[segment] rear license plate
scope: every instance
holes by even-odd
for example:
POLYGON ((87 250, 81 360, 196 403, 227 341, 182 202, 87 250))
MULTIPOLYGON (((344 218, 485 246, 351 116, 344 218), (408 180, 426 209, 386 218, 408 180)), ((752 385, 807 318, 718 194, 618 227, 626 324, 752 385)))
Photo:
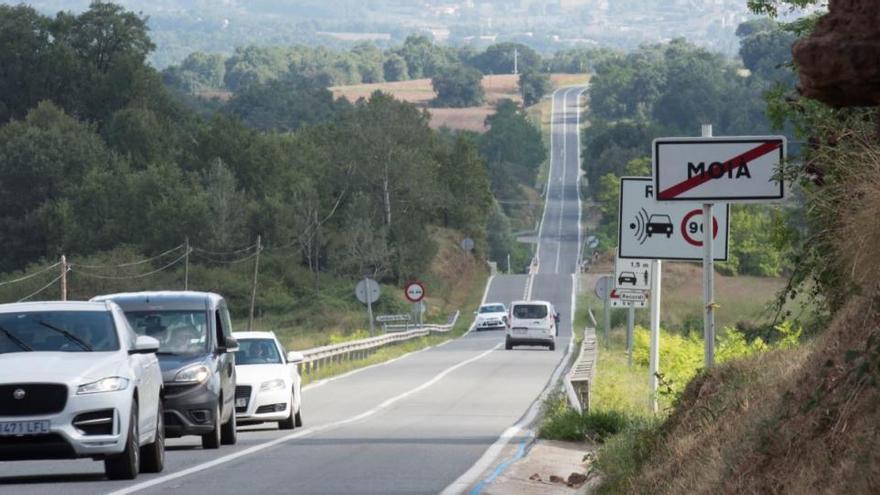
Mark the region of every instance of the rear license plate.
POLYGON ((237 398, 236 400, 235 407, 246 407, 247 405, 248 399, 246 398, 237 398))
POLYGON ((526 329, 514 329, 514 333, 516 334, 520 334, 520 335, 528 333, 526 329))
POLYGON ((50 434, 50 421, 46 420, 42 420, 40 421, 28 421, 6 422, 0 422, 0 436, 13 436, 50 434))

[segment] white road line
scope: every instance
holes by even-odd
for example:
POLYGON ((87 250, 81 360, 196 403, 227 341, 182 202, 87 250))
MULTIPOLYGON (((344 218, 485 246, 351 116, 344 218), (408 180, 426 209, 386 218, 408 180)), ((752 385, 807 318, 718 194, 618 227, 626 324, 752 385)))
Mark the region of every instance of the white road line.
POLYGON ((110 493, 109 495, 126 495, 140 491, 213 468, 240 458, 255 454, 286 442, 317 433, 336 429, 368 418, 404 399, 426 389, 435 384, 454 371, 460 368, 483 358, 500 348, 503 344, 499 343, 491 349, 445 369, 426 382, 414 388, 388 399, 377 406, 353 417, 319 426, 313 427, 278 438, 195 466, 151 480, 133 485, 110 493))
MULTIPOLYGON (((573 328, 575 311, 576 298, 572 296, 571 318, 572 329, 566 353, 560 361, 539 397, 534 401, 522 419, 506 430, 501 435, 472 467, 442 491, 440 495, 451 495, 465 493, 478 482, 483 473, 490 468, 508 443, 530 425, 536 418, 546 397, 553 389, 569 361, 574 350, 574 335, 573 328)), ((575 287, 573 274, 572 279, 572 292, 574 293, 575 287)))

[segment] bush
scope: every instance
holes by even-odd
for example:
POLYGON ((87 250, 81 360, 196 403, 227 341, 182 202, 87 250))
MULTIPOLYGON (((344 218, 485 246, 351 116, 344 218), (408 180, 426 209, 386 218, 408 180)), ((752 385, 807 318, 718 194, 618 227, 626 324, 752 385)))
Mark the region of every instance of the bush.
POLYGON ((588 439, 599 442, 603 442, 608 438, 621 432, 637 421, 633 416, 619 411, 607 410, 599 410, 580 413, 570 408, 564 394, 560 391, 549 396, 544 406, 544 420, 538 432, 540 438, 555 440, 582 441, 588 439))

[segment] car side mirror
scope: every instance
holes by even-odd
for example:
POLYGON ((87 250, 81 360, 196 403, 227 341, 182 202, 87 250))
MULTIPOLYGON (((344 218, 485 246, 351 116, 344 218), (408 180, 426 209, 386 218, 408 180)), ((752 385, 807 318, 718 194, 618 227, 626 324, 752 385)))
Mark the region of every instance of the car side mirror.
POLYGON ((221 346, 219 349, 223 352, 232 353, 239 351, 239 345, 237 340, 234 337, 228 336, 225 339, 225 346, 221 346))
POLYGON ((147 354, 156 353, 160 346, 160 342, 155 338, 148 336, 138 336, 133 347, 129 350, 129 354, 147 354))
POLYGON ((293 364, 297 364, 304 361, 306 359, 302 353, 294 351, 289 351, 287 354, 287 362, 293 364))

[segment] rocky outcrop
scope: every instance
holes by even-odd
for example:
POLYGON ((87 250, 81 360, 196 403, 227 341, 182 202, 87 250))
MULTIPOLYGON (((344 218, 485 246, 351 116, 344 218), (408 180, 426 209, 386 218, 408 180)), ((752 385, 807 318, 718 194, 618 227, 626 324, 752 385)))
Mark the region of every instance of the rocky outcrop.
POLYGON ((793 47, 793 54, 800 71, 800 91, 805 96, 816 99, 834 107, 863 106, 880 106, 880 6, 878 0, 831 0, 828 14, 821 19, 812 35, 796 43, 793 47))

